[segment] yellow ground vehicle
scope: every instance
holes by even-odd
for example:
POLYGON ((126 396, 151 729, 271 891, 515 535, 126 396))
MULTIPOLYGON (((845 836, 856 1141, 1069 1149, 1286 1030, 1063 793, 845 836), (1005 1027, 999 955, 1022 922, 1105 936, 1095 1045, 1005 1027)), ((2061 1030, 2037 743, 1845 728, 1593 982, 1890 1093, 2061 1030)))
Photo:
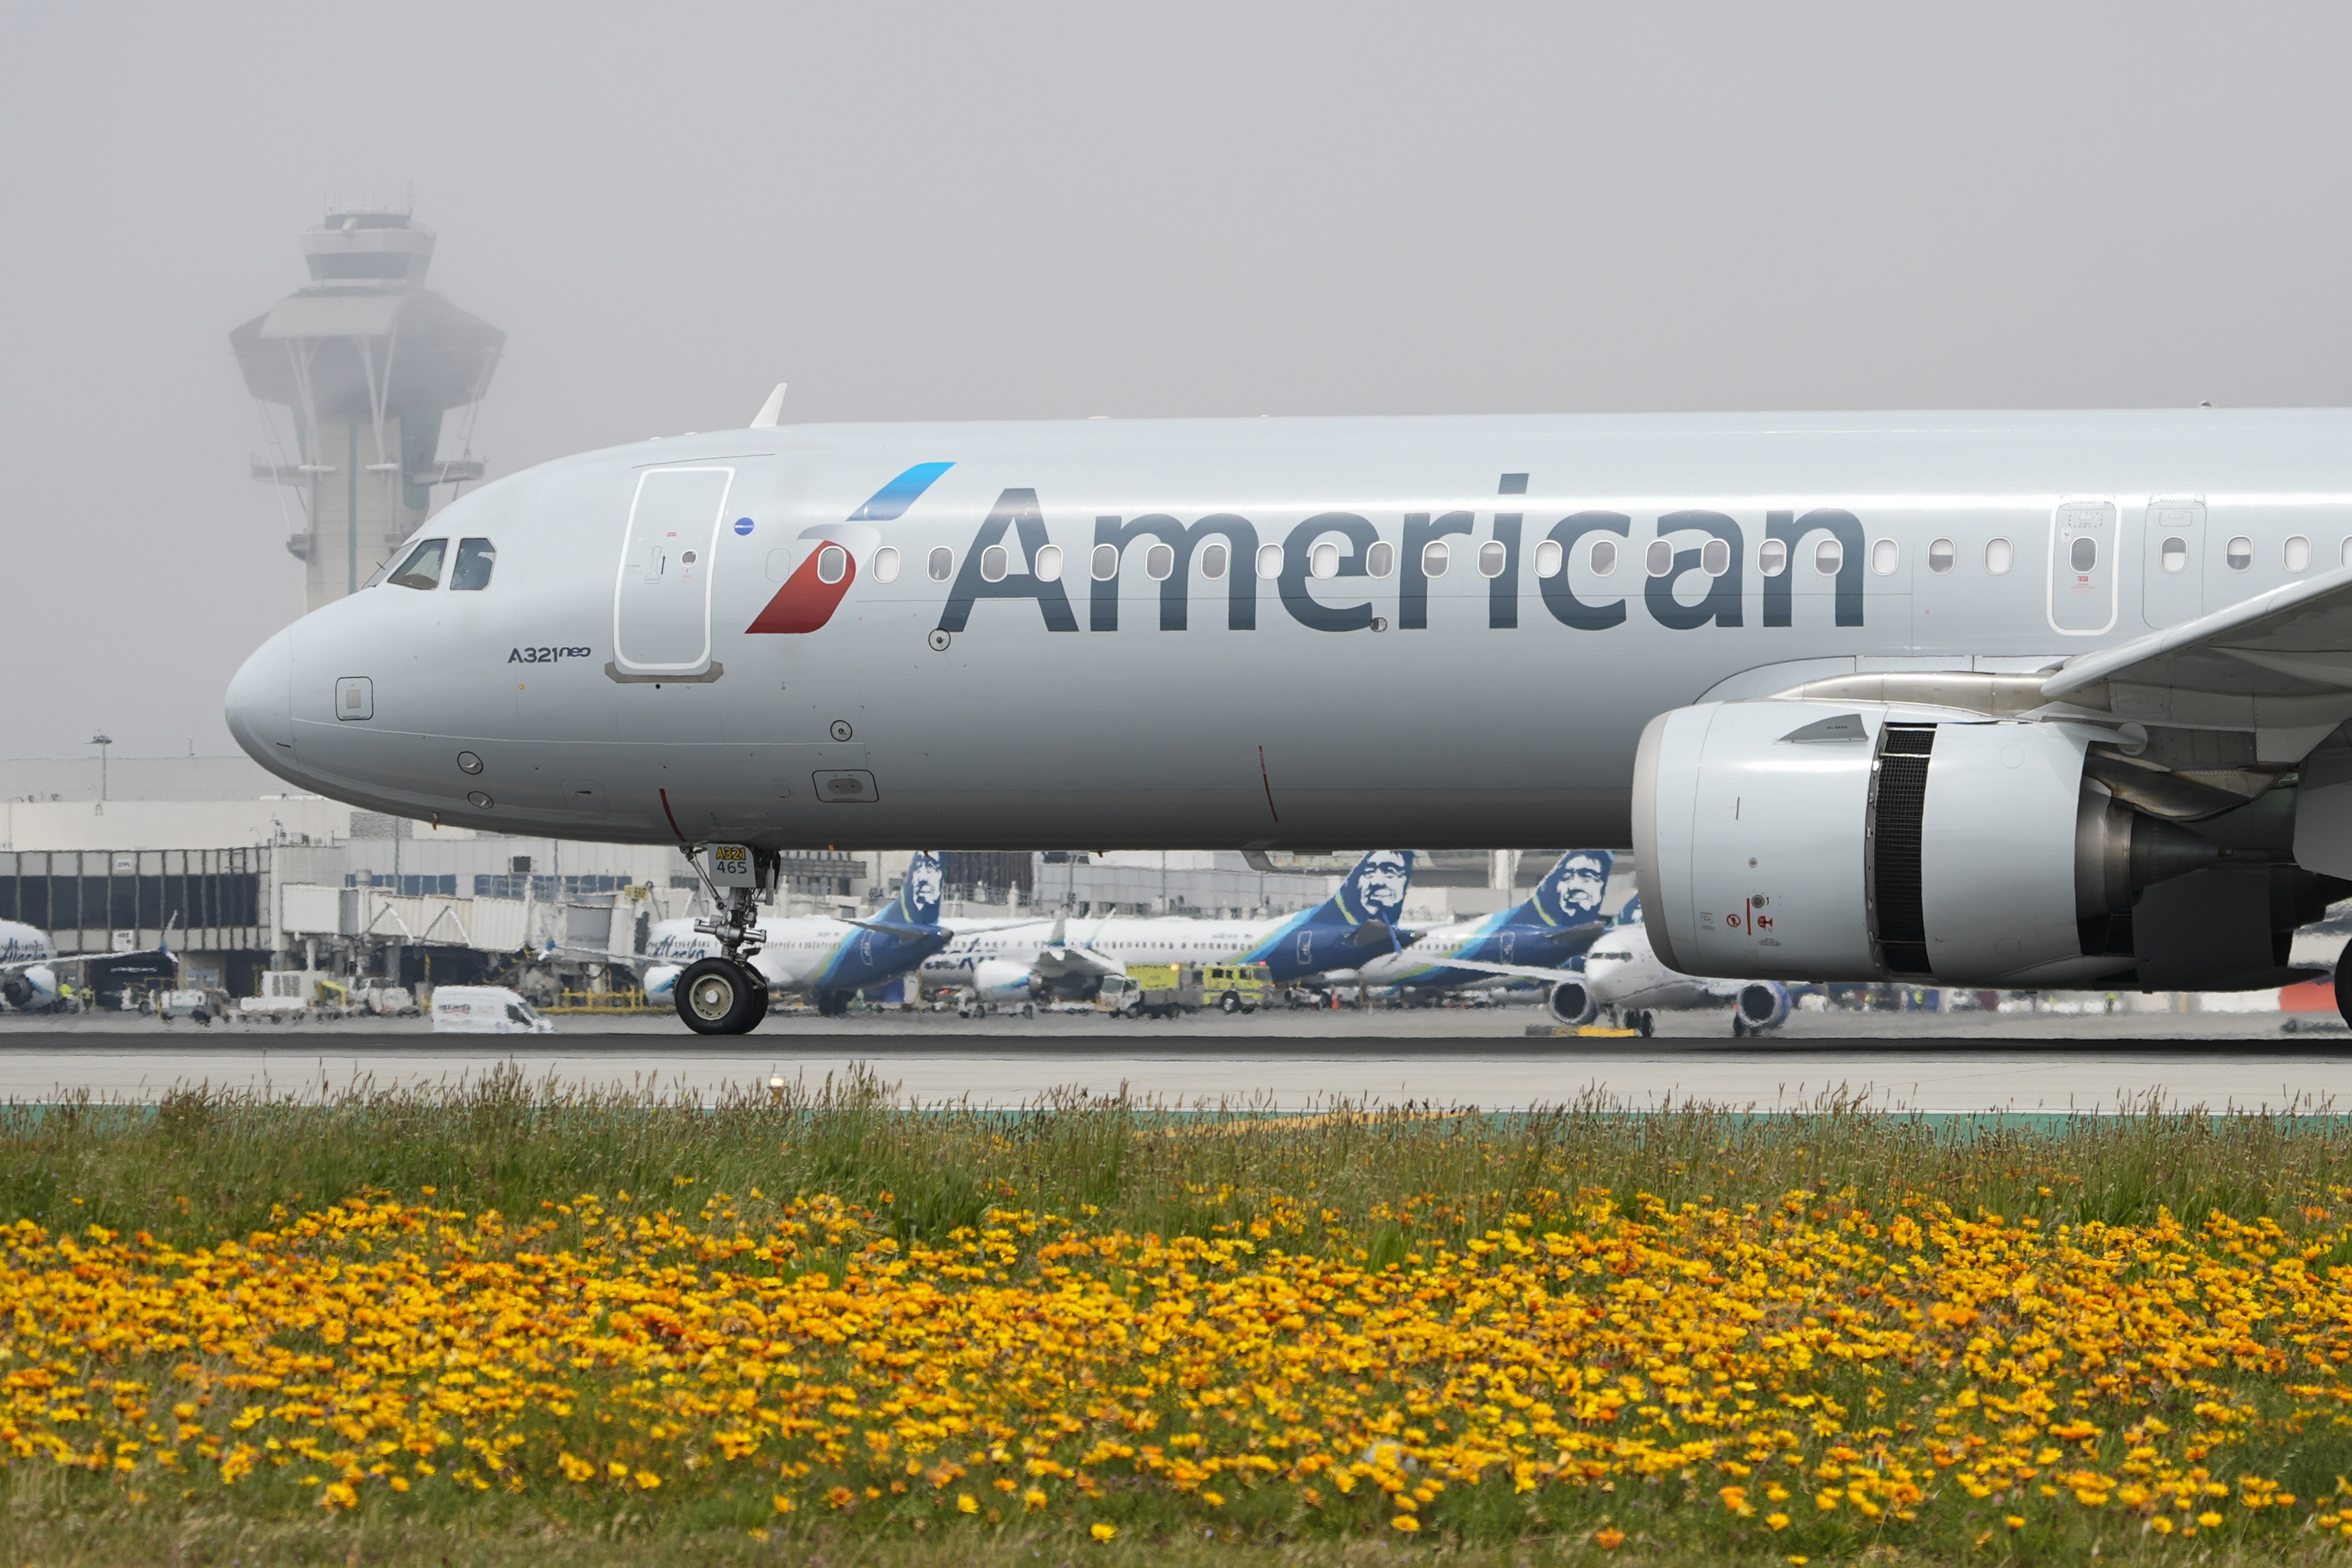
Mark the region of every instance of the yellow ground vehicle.
POLYGON ((1129 965, 1126 975, 1107 977, 1096 998, 1096 1007, 1122 1016, 1173 1016, 1178 1011, 1192 1012, 1208 1005, 1230 1014, 1255 1010, 1275 994, 1266 966, 1262 963, 1207 964, 1137 964, 1129 965))

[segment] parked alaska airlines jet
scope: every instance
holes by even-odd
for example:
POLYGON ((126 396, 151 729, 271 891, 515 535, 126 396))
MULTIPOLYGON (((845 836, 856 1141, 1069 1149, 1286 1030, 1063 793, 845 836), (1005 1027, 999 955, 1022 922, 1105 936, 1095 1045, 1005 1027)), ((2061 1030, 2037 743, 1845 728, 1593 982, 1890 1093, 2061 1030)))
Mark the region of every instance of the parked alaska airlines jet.
POLYGON ((502 832, 688 846, 730 865, 719 963, 742 958, 782 847, 950 841, 971 847, 1301 847, 1351 842, 1633 844, 1647 930, 1660 961, 1687 974, 1985 985, 2252 989, 2293 978, 2286 944, 2352 875, 2352 411, 2187 411, 1103 421, 762 427, 645 443, 553 463, 483 488, 436 514, 369 585, 268 639, 232 682, 227 720, 246 750, 293 784, 369 808, 502 832), (1057 731, 1004 724, 1006 696, 1072 686, 1122 695, 1057 731), (1496 668, 1572 670, 1538 711, 1496 668))
POLYGON ((1610 1009, 1646 1037, 1654 1032, 1653 1012, 1730 1008, 1734 1037, 1762 1033, 1784 1024, 1791 1008, 1787 986, 1771 980, 1711 980, 1672 971, 1659 959, 1643 921, 1638 898, 1630 902, 1584 956, 1580 974, 1556 983, 1547 1000, 1554 1015, 1565 1023, 1591 1024, 1603 1009, 1610 1009))
MULTIPOLYGON (((109 951, 58 954, 50 937, 38 928, 16 921, 0 921, 0 1003, 16 1011, 42 1012, 58 1006, 62 996, 58 969, 95 960, 121 958, 129 954, 109 951)), ((137 950, 141 952, 169 952, 168 942, 163 948, 137 950)))
MULTIPOLYGON (((937 855, 919 851, 913 856, 898 897, 869 921, 847 921, 825 917, 797 917, 767 922, 762 943, 751 961, 765 984, 756 988, 754 1028, 772 989, 809 994, 823 1016, 842 1016, 857 992, 910 973, 955 934, 939 922, 942 874, 937 855)), ((693 991, 712 963, 722 962, 721 934, 707 929, 715 922, 672 919, 652 926, 645 953, 631 954, 569 948, 564 952, 640 966, 648 1001, 673 1003, 688 1026, 703 1033, 740 1032, 719 1026, 729 1023, 728 1009, 738 1005, 734 986, 722 970, 720 984, 693 991)))
POLYGON ((1374 990, 1426 994, 1505 986, 1549 972, 1553 979, 1588 948, 1607 925, 1600 911, 1614 857, 1608 851, 1571 850, 1564 854, 1521 904, 1500 911, 1424 932, 1402 951, 1375 957, 1357 968, 1351 981, 1374 990), (1462 966, 1465 961, 1507 966, 1511 973, 1462 966))
POLYGON ((1275 982, 1286 984, 1363 963, 1365 953, 1392 953, 1412 938, 1397 926, 1412 877, 1414 851, 1374 849, 1361 858, 1329 900, 1311 910, 1268 921, 1223 921, 1167 917, 1040 921, 960 937, 921 965, 925 984, 966 985, 986 1001, 1017 1001, 1055 989, 1056 982, 1080 982, 1124 973, 1133 963, 1265 963, 1275 982))

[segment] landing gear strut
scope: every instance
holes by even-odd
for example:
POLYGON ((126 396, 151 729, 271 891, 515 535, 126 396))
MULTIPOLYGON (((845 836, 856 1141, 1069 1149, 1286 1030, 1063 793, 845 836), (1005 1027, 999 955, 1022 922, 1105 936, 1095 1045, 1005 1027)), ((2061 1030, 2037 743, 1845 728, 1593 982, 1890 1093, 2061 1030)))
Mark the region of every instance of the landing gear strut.
POLYGON ((676 1005, 681 1020, 694 1032, 710 1035, 745 1034, 757 1027, 767 1013, 770 998, 766 980, 751 962, 764 944, 766 931, 756 924, 758 903, 772 896, 778 873, 778 857, 772 851, 756 851, 743 846, 720 845, 709 847, 716 872, 705 867, 702 847, 681 847, 711 893, 719 912, 717 919, 696 921, 696 931, 716 938, 721 952, 695 962, 680 975, 675 988, 676 1005))

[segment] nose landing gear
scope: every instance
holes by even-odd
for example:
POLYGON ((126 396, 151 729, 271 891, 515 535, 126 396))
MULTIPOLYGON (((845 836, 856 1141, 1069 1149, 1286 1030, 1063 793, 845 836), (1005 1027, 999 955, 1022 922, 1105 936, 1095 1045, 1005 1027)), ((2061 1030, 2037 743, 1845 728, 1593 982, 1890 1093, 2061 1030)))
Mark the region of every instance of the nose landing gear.
POLYGON ((702 876, 720 912, 718 919, 696 921, 695 931, 716 939, 721 952, 696 961, 678 977, 674 993, 680 1019, 694 1032, 709 1035, 745 1034, 757 1027, 768 1012, 770 995, 765 978, 751 963, 764 943, 766 931, 755 924, 757 903, 773 896, 779 858, 772 851, 754 851, 741 846, 716 846, 712 853, 720 875, 715 879, 704 866, 701 847, 685 847, 688 859, 702 876))
POLYGON ((756 1027, 767 1011, 768 992, 765 984, 749 964, 725 957, 713 956, 698 960, 681 975, 675 988, 676 1005, 681 1019, 694 1032, 710 1035, 743 1034, 756 1027))

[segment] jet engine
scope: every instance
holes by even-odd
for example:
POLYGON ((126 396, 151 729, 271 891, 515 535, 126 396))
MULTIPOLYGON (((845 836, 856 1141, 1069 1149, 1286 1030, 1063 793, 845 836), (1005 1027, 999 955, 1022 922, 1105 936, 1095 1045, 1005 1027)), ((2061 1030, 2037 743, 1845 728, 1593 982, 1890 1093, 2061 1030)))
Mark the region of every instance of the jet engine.
POLYGON ((1547 1005, 1552 1016, 1561 1024, 1580 1026, 1592 1023, 1599 1016, 1599 1005, 1581 978, 1571 978, 1554 983, 1548 995, 1547 1005))
POLYGON ((1754 1034, 1778 1027, 1787 1020, 1790 1011, 1790 1000, 1787 988, 1776 982, 1757 980, 1741 987, 1735 1003, 1735 1015, 1741 1032, 1754 1034))
POLYGON ((2116 729, 2083 722, 1994 720, 1937 708, 1778 700, 1707 703, 1665 712, 1647 725, 1637 755, 1633 809, 1644 921, 1662 962, 1686 973, 1763 980, 1912 979, 1960 986, 2025 987, 2123 982, 2148 988, 2230 989, 2282 984, 2292 930, 2324 909, 2329 881, 2294 868, 2284 847, 2209 824, 2205 833, 2133 809, 2084 771, 2093 745, 2122 743, 2116 729))
POLYGON ((676 965, 656 965, 647 968, 643 980, 644 994, 649 1005, 665 1006, 673 1004, 675 984, 684 966, 676 965))
POLYGON ((979 1000, 993 1003, 1017 1003, 1031 1000, 1034 994, 1032 981, 1033 971, 1029 965, 1002 959, 982 959, 971 967, 965 982, 979 1000))
POLYGON ((58 996, 58 984, 54 972, 46 965, 34 965, 0 976, 0 999, 18 1011, 41 1011, 54 1005, 58 996))

